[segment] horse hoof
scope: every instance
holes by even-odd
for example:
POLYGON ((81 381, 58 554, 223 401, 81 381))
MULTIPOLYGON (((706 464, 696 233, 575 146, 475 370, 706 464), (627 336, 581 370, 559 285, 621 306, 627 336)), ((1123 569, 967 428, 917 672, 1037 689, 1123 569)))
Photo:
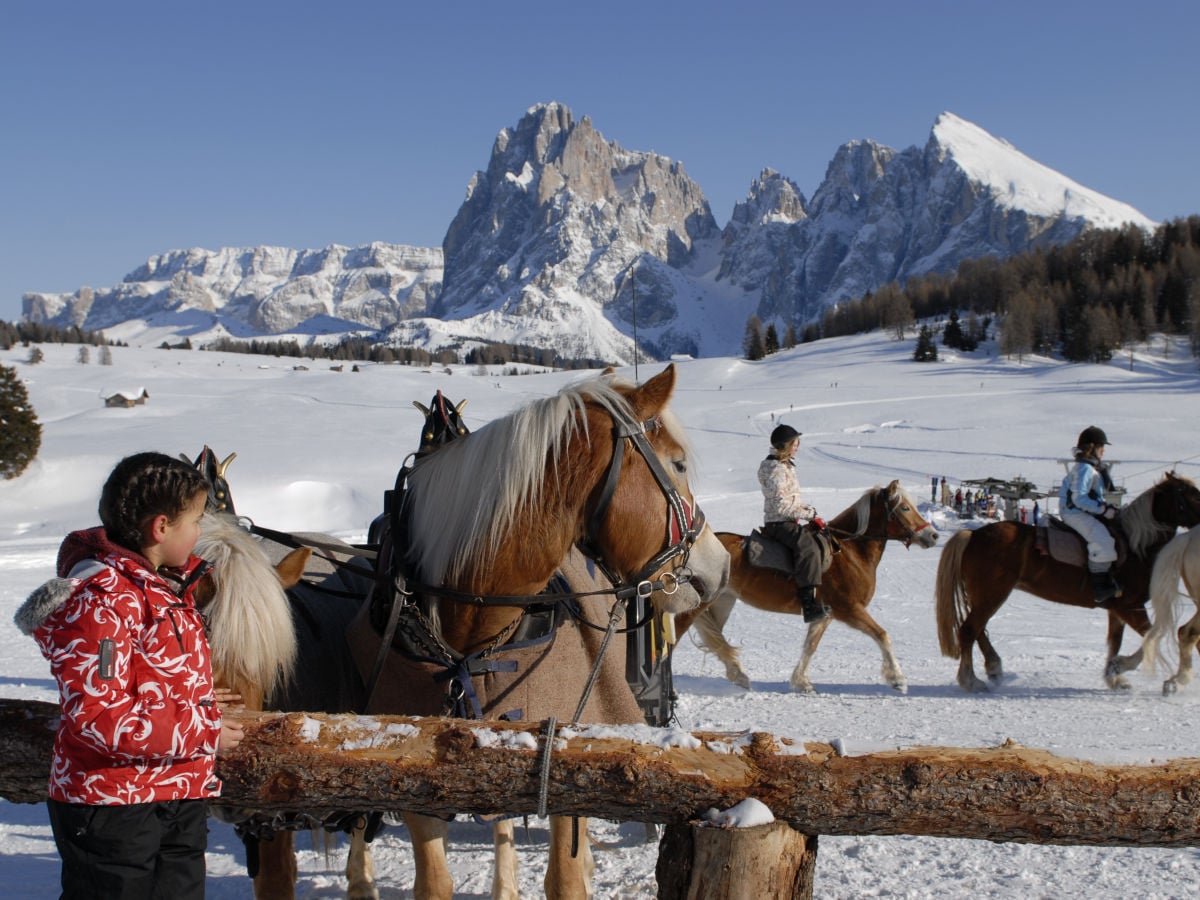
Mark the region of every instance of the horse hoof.
POLYGON ((813 695, 817 694, 815 688, 811 682, 805 681, 799 682, 792 682, 792 687, 795 692, 813 695))
POLYGON ((1164 696, 1169 696, 1174 694, 1178 691, 1178 686, 1172 678, 1163 683, 1162 692, 1164 696))
POLYGON ((890 682, 890 686, 900 694, 907 694, 908 690, 908 685, 906 681, 901 680, 890 682))
POLYGON ((743 673, 729 679, 733 684, 746 690, 751 690, 751 681, 747 674, 743 673))

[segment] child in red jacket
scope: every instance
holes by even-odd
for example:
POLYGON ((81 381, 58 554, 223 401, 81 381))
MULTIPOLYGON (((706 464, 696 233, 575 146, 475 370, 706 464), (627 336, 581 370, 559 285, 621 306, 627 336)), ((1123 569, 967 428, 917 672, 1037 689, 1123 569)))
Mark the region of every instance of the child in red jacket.
POLYGON ((19 628, 36 639, 58 682, 62 714, 55 740, 48 803, 51 826, 62 861, 63 898, 203 898, 205 885, 206 799, 219 796, 220 784, 214 773, 215 754, 235 747, 242 737, 242 724, 224 719, 219 704, 239 699, 214 687, 209 647, 201 618, 192 598, 192 587, 207 565, 191 553, 198 539, 208 486, 202 475, 187 463, 161 453, 140 453, 120 461, 103 487, 99 507, 103 527, 70 533, 59 550, 56 578, 33 592, 16 616, 19 628))

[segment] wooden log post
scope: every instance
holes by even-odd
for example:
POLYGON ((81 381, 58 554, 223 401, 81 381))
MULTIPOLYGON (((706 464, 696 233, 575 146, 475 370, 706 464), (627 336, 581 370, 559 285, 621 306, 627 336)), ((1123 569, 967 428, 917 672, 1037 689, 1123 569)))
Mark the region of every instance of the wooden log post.
MULTIPOLYGON (((1063 758, 1009 744, 994 749, 916 748, 841 757, 830 744, 812 742, 801 745, 763 733, 697 733, 642 727, 573 726, 557 730, 549 768, 547 810, 552 814, 683 825, 711 808, 728 809, 750 797, 766 805, 776 819, 804 835, 917 835, 1065 845, 1200 846, 1200 759, 1179 759, 1153 765, 1115 766, 1063 758)), ((217 760, 225 804, 264 811, 413 810, 440 815, 537 812, 542 779, 541 758, 544 725, 388 716, 362 717, 296 713, 245 714, 246 738, 236 751, 217 760)), ((0 700, 0 798, 32 803, 44 797, 57 707, 44 702, 0 700)), ((701 834, 692 872, 710 872, 724 849, 759 836, 701 834)), ((815 843, 807 843, 792 856, 815 855, 815 843)))
POLYGON ((668 825, 661 841, 656 868, 659 900, 759 900, 766 898, 794 898, 798 900, 813 900, 818 837, 804 834, 779 821, 742 828, 716 828, 701 824, 668 825))

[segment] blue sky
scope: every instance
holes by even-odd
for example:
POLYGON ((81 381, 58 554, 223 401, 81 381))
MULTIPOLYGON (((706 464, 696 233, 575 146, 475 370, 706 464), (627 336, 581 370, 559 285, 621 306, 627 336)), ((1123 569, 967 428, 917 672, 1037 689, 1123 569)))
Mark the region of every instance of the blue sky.
POLYGON ((1194 64, 1200 5, 1186 0, 949 2, 654 2, 383 2, 85 2, 11 0, 0 13, 0 319, 20 317, 20 293, 109 286, 157 253, 173 248, 272 245, 309 248, 376 241, 439 246, 473 173, 486 166, 495 136, 538 102, 557 100, 623 146, 676 158, 701 186, 722 226, 764 166, 783 172, 811 197, 838 145, 866 137, 899 149, 925 142, 937 114, 948 109, 1081 183, 1162 220, 1200 212, 1194 64))

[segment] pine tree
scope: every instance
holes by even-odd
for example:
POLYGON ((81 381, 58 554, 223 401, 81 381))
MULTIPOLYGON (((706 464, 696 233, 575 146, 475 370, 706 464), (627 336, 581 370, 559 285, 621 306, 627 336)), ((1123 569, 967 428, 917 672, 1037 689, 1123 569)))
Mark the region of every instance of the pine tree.
POLYGON ((949 315, 948 321, 943 331, 943 343, 945 346, 961 350, 964 337, 957 310, 952 308, 949 315))
POLYGON ((938 354, 932 331, 929 325, 924 324, 920 327, 913 357, 914 361, 921 362, 933 362, 938 360, 938 354))
POLYGON ((25 387, 18 377, 15 369, 0 365, 0 475, 7 480, 19 476, 35 458, 40 447, 41 427, 29 402, 25 387))
POLYGON ((752 315, 747 322, 743 345, 746 359, 751 360, 761 360, 765 354, 764 338, 761 321, 757 315, 752 315))
POLYGON ((767 327, 764 340, 764 349, 767 356, 778 352, 780 348, 777 330, 775 324, 771 323, 767 327))

